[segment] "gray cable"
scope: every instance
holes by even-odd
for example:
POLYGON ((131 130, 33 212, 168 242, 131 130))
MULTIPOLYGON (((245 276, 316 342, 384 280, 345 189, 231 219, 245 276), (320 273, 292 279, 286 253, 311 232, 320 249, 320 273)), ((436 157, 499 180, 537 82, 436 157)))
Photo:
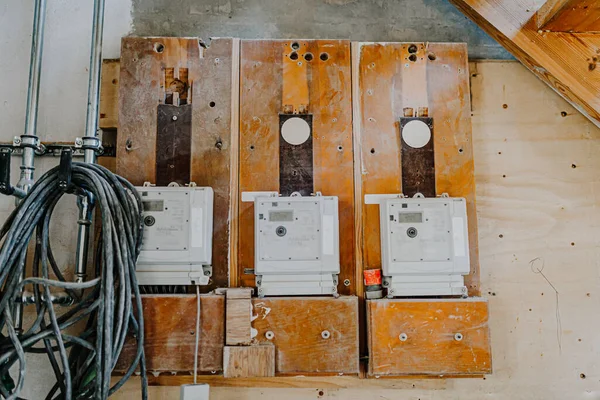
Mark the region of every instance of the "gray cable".
POLYGON ((139 366, 142 379, 142 396, 147 400, 147 381, 143 347, 144 340, 142 306, 135 271, 135 263, 140 252, 142 235, 141 200, 135 189, 129 182, 98 165, 73 162, 72 167, 72 192, 95 200, 100 212, 101 233, 98 243, 94 278, 84 283, 65 282, 50 248, 50 220, 56 204, 65 193, 59 185, 59 167, 53 168, 42 176, 10 216, 0 231, 0 332, 7 331, 8 337, 0 335, 0 396, 9 399, 18 399, 27 376, 25 353, 46 353, 58 381, 47 395, 46 399, 105 399, 118 390, 139 366), (11 311, 27 285, 33 288, 37 316, 31 326, 22 331, 17 332, 11 311), (123 377, 111 387, 111 374, 116 365, 128 334, 133 335, 137 343, 136 354, 123 377), (62 315, 57 315, 51 300, 51 288, 62 289, 74 298, 76 304, 62 315), (24 266, 24 255, 32 238, 36 243, 31 277, 19 282, 24 266), (62 332, 79 321, 87 321, 84 330, 77 337, 62 332), (19 375, 14 389, 4 385, 12 380, 7 371, 18 362, 19 375), (52 269, 57 279, 49 276, 52 269), (35 346, 42 342, 43 347, 35 346))

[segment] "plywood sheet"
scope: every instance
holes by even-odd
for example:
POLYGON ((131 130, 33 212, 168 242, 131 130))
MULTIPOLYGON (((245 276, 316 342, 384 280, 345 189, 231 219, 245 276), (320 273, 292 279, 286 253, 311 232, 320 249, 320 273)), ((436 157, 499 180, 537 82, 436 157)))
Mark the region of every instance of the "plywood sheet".
POLYGON ((260 343, 273 343, 276 347, 276 373, 280 375, 303 374, 358 374, 359 370, 358 305, 358 298, 353 296, 343 296, 337 299, 312 297, 294 298, 266 298, 253 300, 253 318, 252 327, 257 330, 256 340, 260 343), (274 335, 268 340, 269 332, 274 335))
POLYGON ((275 374, 275 347, 271 344, 263 344, 265 345, 241 346, 225 346, 223 358, 224 360, 223 374, 225 378, 240 378, 263 377, 273 377, 275 374))
POLYGON ((119 109, 118 105, 120 70, 120 62, 117 58, 116 60, 104 60, 102 66, 101 87, 99 108, 100 112, 99 119, 99 127, 102 129, 116 129, 118 125, 118 117, 119 109))
POLYGON ((427 300, 397 299, 367 300, 367 309, 369 356, 369 368, 368 372, 370 376, 420 375, 478 375, 492 373, 487 301, 479 298, 461 300, 427 300))
MULTIPOLYGON (((341 267, 339 293, 352 295, 356 290, 355 268, 353 171, 350 42, 341 40, 299 40, 298 60, 290 60, 292 41, 258 40, 243 40, 241 44, 240 91, 240 191, 279 191, 279 114, 287 109, 302 110, 304 106, 313 117, 314 189, 328 195, 339 197, 340 234, 340 257, 341 267), (308 62, 305 57, 309 53, 314 57, 308 62), (346 278, 348 286, 344 285, 346 278)), ((244 286, 254 286, 254 275, 247 272, 254 268, 254 216, 252 203, 239 203, 239 244, 238 264, 239 282, 244 286)))
MULTIPOLYGON (((197 299, 196 295, 142 295, 142 303, 144 316, 145 352, 147 367, 148 371, 165 371, 170 372, 193 371, 195 348, 195 338, 197 299)), ((225 301, 222 295, 201 295, 201 323, 198 362, 198 371, 221 371, 223 363, 225 301)), ((115 371, 122 372, 129 365, 129 361, 135 356, 136 346, 135 342, 127 342, 115 371)))
MULTIPOLYGON (((363 194, 379 194, 402 193, 400 123, 405 108, 412 108, 416 114, 419 109, 427 108, 429 116, 433 118, 435 158, 435 183, 437 194, 447 193, 452 197, 466 197, 469 222, 469 236, 471 251, 471 274, 465 279, 470 295, 479 295, 479 274, 477 220, 475 201, 475 186, 471 137, 469 82, 467 48, 463 43, 360 43, 355 46, 355 98, 355 137, 362 145, 356 149, 357 172, 363 194)), ((362 236, 364 269, 381 268, 379 210, 377 205, 363 205, 362 213, 363 235, 362 236)))
POLYGON ((234 86, 237 60, 235 48, 239 42, 235 39, 213 39, 209 48, 201 47, 197 38, 145 38, 127 37, 122 39, 119 124, 117 155, 117 172, 136 185, 141 185, 146 181, 155 183, 157 179, 157 126, 157 111, 159 104, 172 103, 178 99, 192 107, 191 124, 191 163, 186 162, 190 180, 200 186, 210 186, 214 189, 213 246, 213 286, 226 286, 228 282, 230 208, 232 192, 232 172, 237 162, 237 127, 232 118, 238 88, 234 86))

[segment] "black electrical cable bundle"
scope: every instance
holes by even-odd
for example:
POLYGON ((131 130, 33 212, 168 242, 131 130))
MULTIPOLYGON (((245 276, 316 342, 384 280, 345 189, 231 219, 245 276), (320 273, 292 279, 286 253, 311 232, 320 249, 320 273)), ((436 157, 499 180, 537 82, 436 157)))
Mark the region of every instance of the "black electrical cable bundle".
POLYGON ((129 182, 98 165, 72 162, 71 185, 67 188, 62 185, 58 166, 44 174, 12 213, 0 231, 0 379, 0 397, 18 400, 27 372, 24 353, 46 353, 58 381, 48 394, 46 399, 105 399, 119 389, 138 367, 141 374, 143 399, 147 399, 147 382, 143 346, 143 320, 141 300, 135 273, 135 264, 140 251, 143 225, 141 200, 136 190, 129 182), (58 201, 65 194, 65 190, 87 196, 100 208, 101 232, 95 259, 95 277, 83 283, 66 282, 57 265, 49 245, 49 228, 51 216, 58 201), (15 328, 15 308, 26 288, 32 288, 37 316, 32 324, 19 332, 15 328), (137 342, 137 352, 126 373, 111 387, 111 373, 115 367, 128 334, 132 334, 137 342), (58 289, 73 299, 74 305, 61 315, 57 315, 52 299, 58 289), (35 248, 31 277, 23 279, 28 245, 35 231, 35 248), (6 382, 13 382, 8 370, 18 362, 19 368, 18 383, 11 388, 6 382), (64 332, 80 321, 86 325, 76 337, 64 332), (50 268, 57 279, 51 279, 50 268))

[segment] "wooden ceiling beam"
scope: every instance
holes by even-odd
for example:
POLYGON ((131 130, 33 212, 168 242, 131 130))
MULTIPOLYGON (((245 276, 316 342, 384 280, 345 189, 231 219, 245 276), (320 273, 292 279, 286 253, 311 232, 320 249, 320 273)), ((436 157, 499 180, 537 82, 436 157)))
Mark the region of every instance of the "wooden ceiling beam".
POLYGON ((536 18, 536 10, 529 8, 531 3, 524 0, 449 0, 453 4, 502 45, 535 74, 586 116, 600 128, 600 33, 568 33, 546 32, 538 29, 536 18))
POLYGON ((555 32, 596 32, 600 31, 600 2, 597 0, 547 0, 545 4, 539 9, 536 15, 538 29, 555 32))

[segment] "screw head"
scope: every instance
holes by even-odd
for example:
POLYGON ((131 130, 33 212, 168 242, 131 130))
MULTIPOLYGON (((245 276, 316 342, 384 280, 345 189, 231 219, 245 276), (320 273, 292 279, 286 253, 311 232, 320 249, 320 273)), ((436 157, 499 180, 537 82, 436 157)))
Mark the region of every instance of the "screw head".
POLYGON ((275 336, 273 332, 271 331, 267 331, 265 334, 266 339, 268 340, 272 340, 274 337, 275 336))
POLYGON ((204 275, 206 276, 210 276, 211 274, 211 272, 207 270, 208 271, 204 271, 204 275))
POLYGON ((179 118, 175 115, 173 115, 172 118, 173 121, 177 121, 178 119, 179 118))
POLYGON ((344 286, 348 287, 349 285, 350 287, 351 281, 349 279, 345 279, 344 282, 344 286))
POLYGON ((401 333, 399 336, 400 341, 404 341, 403 342, 407 340, 408 338, 407 334, 405 333, 401 333))
POLYGON ((463 339, 463 335, 461 333, 457 333, 454 335, 454 339, 457 341, 461 341, 463 339))
POLYGON ((330 332, 327 330, 323 330, 325 331, 322 331, 321 335, 323 339, 329 339, 331 336, 330 332))

